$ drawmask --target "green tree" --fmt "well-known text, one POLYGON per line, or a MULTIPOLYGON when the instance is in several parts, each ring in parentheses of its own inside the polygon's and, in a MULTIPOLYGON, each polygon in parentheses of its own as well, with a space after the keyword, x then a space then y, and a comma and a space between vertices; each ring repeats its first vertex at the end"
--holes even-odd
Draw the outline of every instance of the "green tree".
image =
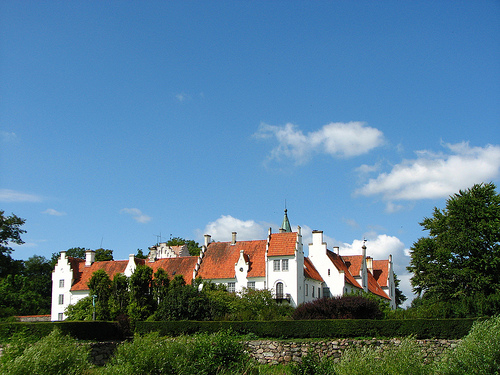
POLYGON ((112 250, 100 248, 95 250, 95 261, 109 261, 113 260, 113 250, 112 250))
POLYGON ((152 283, 153 269, 145 265, 138 265, 135 271, 129 279, 130 303, 128 307, 128 314, 132 322, 133 321, 137 321, 144 320, 154 313, 156 307, 152 291, 152 283))
POLYGON ((111 285, 111 293, 109 301, 111 317, 112 320, 114 320, 120 315, 126 314, 130 298, 128 287, 128 279, 124 274, 118 273, 114 275, 111 285))
POLYGON ((394 274, 395 294, 395 299, 396 307, 401 307, 401 306, 407 299, 407 298, 399 288, 400 282, 400 281, 395 273, 394 274))
POLYGON ((136 258, 141 259, 147 259, 148 257, 149 256, 144 254, 142 249, 137 249, 137 254, 135 256, 136 258))
MULTIPOLYGON (((463 306, 500 293, 500 195, 495 191, 496 187, 492 182, 486 184, 477 184, 470 188, 453 195, 447 200, 445 209, 435 208, 432 217, 426 218, 419 224, 429 232, 429 236, 421 238, 411 248, 411 260, 408 269, 413 275, 411 282, 414 290, 422 299, 422 304, 447 301, 460 305, 470 312, 476 308, 463 306)), ((462 315, 468 315, 467 311, 462 311, 462 315)))
POLYGON ((20 227, 25 223, 25 220, 13 214, 10 216, 5 216, 3 210, 0 210, 0 277, 6 276, 8 274, 17 274, 22 268, 22 262, 13 260, 10 254, 13 250, 9 245, 12 243, 20 245, 25 242, 21 239, 21 235, 27 232, 20 227))
POLYGON ((96 320, 109 320, 110 318, 109 299, 111 295, 111 281, 108 275, 104 270, 101 269, 94 272, 88 284, 90 295, 91 297, 95 296, 95 304, 96 320))

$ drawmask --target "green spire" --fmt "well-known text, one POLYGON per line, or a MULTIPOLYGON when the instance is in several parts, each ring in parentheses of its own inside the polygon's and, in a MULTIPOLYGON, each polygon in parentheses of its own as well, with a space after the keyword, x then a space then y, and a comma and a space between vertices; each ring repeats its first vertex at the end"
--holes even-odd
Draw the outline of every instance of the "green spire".
POLYGON ((285 209, 284 212, 284 216, 282 225, 280 231, 285 232, 291 232, 291 228, 289 220, 287 214, 287 209, 285 209))

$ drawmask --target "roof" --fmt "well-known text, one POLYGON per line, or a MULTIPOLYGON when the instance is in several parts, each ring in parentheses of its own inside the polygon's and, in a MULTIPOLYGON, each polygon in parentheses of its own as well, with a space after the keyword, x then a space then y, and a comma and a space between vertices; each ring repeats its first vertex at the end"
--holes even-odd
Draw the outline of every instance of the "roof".
POLYGON ((265 277, 265 253, 267 240, 257 240, 255 241, 237 241, 234 245, 229 242, 213 242, 209 244, 204 254, 200 268, 197 275, 204 279, 218 279, 235 278, 235 265, 238 261, 242 249, 246 260, 249 264, 249 269, 247 277, 265 277))
POLYGON ((339 271, 343 271, 344 273, 345 282, 355 287, 362 289, 362 287, 355 279, 345 262, 346 257, 342 257, 329 250, 327 250, 327 255, 332 262, 333 264, 339 271))
POLYGON ((73 284, 71 288, 72 291, 87 290, 89 289, 87 285, 91 278, 94 272, 101 269, 105 271, 111 279, 117 273, 124 273, 126 267, 128 263, 128 260, 116 261, 102 261, 94 262, 91 266, 85 267, 85 260, 80 259, 76 258, 69 258, 71 266, 74 272, 74 280, 73 284))
POLYGON ((145 264, 153 269, 153 274, 157 272, 158 269, 162 268, 168 275, 171 280, 175 275, 183 275, 185 280, 187 284, 191 284, 193 272, 197 263, 198 257, 194 256, 188 256, 190 257, 166 258, 160 259, 154 262, 147 263, 145 264))
POLYGON ((307 279, 308 278, 323 282, 324 281, 308 257, 304 257, 304 275, 307 279))
POLYGON ((379 285, 383 287, 387 287, 388 276, 389 268, 389 260, 373 260, 373 275, 377 281, 379 285))
POLYGON ((284 232, 291 232, 291 228, 289 220, 287 214, 287 209, 285 209, 284 213, 284 217, 283 222, 281 228, 284 232))
POLYGON ((384 298, 390 300, 390 298, 385 292, 375 279, 371 272, 369 270, 368 272, 368 290, 372 293, 384 298))
POLYGON ((360 272, 362 264, 363 256, 361 255, 351 255, 349 256, 342 256, 342 259, 345 263, 351 274, 356 277, 360 276, 360 272))
POLYGON ((285 232, 283 233, 277 233, 271 234, 271 238, 267 255, 270 256, 291 256, 295 255, 296 246, 297 242, 297 236, 298 236, 296 232, 285 232))

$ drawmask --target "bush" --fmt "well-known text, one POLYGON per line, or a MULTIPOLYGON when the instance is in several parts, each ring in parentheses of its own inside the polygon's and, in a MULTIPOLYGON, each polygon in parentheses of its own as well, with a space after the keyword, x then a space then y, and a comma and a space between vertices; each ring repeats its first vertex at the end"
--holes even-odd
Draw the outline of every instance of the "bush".
POLYGON ((118 347, 112 360, 106 367, 99 370, 101 374, 137 375, 162 374, 170 375, 179 374, 187 375, 191 374, 208 375, 217 374, 224 371, 230 373, 244 367, 249 357, 244 353, 243 347, 236 338, 227 332, 221 332, 213 334, 198 334, 190 337, 184 336, 174 339, 163 337, 154 332, 142 336, 136 335, 133 342, 123 344, 118 347))
POLYGON ((476 322, 469 333, 454 350, 448 350, 443 356, 442 360, 436 365, 437 373, 445 375, 474 374, 483 375, 500 374, 500 315, 488 320, 476 322))
POLYGON ((360 296, 342 296, 331 298, 323 298, 302 304, 297 307, 292 316, 294 320, 325 319, 379 319, 384 316, 380 309, 379 305, 376 301, 360 296))
POLYGON ((23 375, 27 374, 46 375, 60 375, 82 374, 91 367, 88 360, 90 348, 83 345, 78 345, 76 341, 68 336, 63 335, 60 330, 54 330, 50 334, 34 344, 29 345, 26 336, 14 341, 11 346, 7 347, 0 363, 0 369, 2 374, 9 375, 23 375))

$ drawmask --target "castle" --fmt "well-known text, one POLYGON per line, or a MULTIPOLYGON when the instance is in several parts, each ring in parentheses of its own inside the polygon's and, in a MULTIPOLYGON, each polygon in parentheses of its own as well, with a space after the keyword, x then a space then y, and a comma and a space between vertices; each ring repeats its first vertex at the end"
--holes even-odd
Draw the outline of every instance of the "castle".
POLYGON ((312 234, 312 243, 308 244, 309 256, 304 257, 301 228, 293 233, 285 210, 282 227, 278 233, 272 233, 270 228, 266 239, 247 241, 238 241, 236 231, 232 235, 232 240, 228 242, 213 242, 210 235, 206 235, 199 256, 190 256, 185 246, 168 246, 164 242, 150 248, 148 259, 137 259, 132 253, 128 260, 110 261, 94 261, 95 251, 87 250, 85 260, 66 256, 66 252, 62 251, 52 275, 52 297, 51 320, 65 320, 65 308, 90 294, 87 284, 95 271, 102 269, 112 278, 118 272, 130 277, 139 264, 148 265, 155 272, 161 267, 171 276, 182 274, 188 284, 197 277, 226 285, 229 292, 240 292, 243 288, 256 289, 271 289, 276 300, 286 300, 293 306, 324 297, 345 295, 357 291, 363 291, 374 294, 388 301, 392 308, 396 308, 393 266, 391 255, 388 260, 375 260, 366 255, 366 245, 362 246, 362 255, 341 256, 337 247, 330 251, 323 239, 323 231, 314 230, 312 234))

